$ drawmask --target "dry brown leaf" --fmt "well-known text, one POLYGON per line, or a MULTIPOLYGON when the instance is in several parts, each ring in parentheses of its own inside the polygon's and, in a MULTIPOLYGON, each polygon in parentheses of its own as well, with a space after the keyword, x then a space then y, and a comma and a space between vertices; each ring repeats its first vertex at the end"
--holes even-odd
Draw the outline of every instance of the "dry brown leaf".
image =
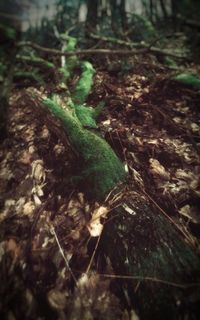
POLYGON ((35 210, 35 206, 33 202, 32 201, 28 201, 30 202, 25 203, 23 210, 23 214, 25 215, 29 215, 33 214, 34 210, 35 210))
POLYGON ((6 250, 7 252, 11 252, 12 255, 14 259, 18 258, 21 252, 21 248, 19 244, 17 243, 15 239, 11 238, 7 240, 6 243, 6 250))
POLYGON ((160 163, 157 159, 150 158, 149 160, 150 166, 150 170, 153 175, 156 175, 165 179, 169 179, 170 177, 170 175, 160 163))
POLYGON ((59 157, 59 155, 64 153, 65 149, 65 147, 61 144, 57 144, 53 147, 55 148, 53 149, 57 157, 58 155, 59 157))
POLYGON ((42 131, 40 136, 42 140, 43 138, 45 140, 49 138, 50 134, 48 129, 46 125, 45 124, 42 128, 42 131))
POLYGON ((195 133, 199 133, 200 132, 200 128, 199 125, 198 125, 195 123, 191 123, 190 127, 191 125, 191 130, 195 133))
POLYGON ((184 216, 186 217, 194 223, 200 223, 200 214, 197 208, 193 206, 187 205, 183 206, 180 210, 179 208, 179 213, 184 216))
POLYGON ((67 305, 67 299, 64 292, 59 291, 57 288, 53 288, 48 292, 47 297, 49 303, 52 308, 56 310, 64 310, 67 305))
POLYGON ((91 236, 94 237, 100 236, 101 233, 103 229, 103 225, 101 224, 100 219, 101 217, 105 218, 108 212, 108 208, 104 207, 105 206, 101 206, 95 209, 93 215, 92 213, 92 218, 87 226, 87 227, 89 231, 91 236))
POLYGON ((19 160, 18 159, 18 163, 26 164, 30 164, 31 162, 31 154, 27 151, 23 151, 23 152, 19 160))
POLYGON ((37 183, 42 183, 40 182, 44 183, 46 176, 44 166, 43 160, 39 159, 32 162, 32 173, 31 175, 34 180, 36 180, 37 183))

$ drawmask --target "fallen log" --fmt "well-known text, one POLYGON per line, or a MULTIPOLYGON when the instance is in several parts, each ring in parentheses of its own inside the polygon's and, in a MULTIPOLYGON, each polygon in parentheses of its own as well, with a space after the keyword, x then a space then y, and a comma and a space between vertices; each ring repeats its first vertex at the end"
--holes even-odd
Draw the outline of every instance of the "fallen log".
MULTIPOLYGON (((118 292, 116 293, 124 304, 124 307, 134 308, 138 312, 140 319, 178 319, 182 314, 197 319, 198 312, 197 301, 200 302, 200 260, 198 254, 185 241, 181 233, 177 231, 169 219, 151 205, 146 197, 135 187, 125 199, 113 209, 109 219, 105 224, 99 252, 100 257, 108 257, 111 262, 113 271, 121 279, 117 281, 118 292)), ((119 160, 105 141, 95 134, 83 128, 76 118, 69 111, 65 111, 59 106, 48 100, 45 104, 48 109, 62 121, 63 127, 73 146, 80 155, 84 165, 78 175, 83 177, 79 186, 88 195, 94 199, 102 201, 105 197, 120 181, 124 181, 124 169, 119 160)), ((120 192, 119 184, 116 192, 120 192)))

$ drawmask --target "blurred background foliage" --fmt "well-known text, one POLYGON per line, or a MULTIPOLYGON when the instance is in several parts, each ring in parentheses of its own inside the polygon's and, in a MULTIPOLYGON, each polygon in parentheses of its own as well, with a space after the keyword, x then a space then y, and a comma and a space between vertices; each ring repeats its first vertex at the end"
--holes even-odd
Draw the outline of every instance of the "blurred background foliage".
POLYGON ((35 0, 31 1, 27 0, 1 0, 0 5, 0 9, 1 23, 5 23, 21 30, 27 39, 35 38, 33 40, 51 47, 56 46, 55 27, 60 34, 70 30, 73 35, 81 37, 85 34, 94 33, 102 33, 106 36, 119 36, 122 38, 128 38, 133 41, 151 41, 155 34, 153 30, 158 28, 166 34, 185 31, 187 35, 187 39, 194 48, 199 46, 200 20, 200 2, 196 0, 118 0, 35 0))

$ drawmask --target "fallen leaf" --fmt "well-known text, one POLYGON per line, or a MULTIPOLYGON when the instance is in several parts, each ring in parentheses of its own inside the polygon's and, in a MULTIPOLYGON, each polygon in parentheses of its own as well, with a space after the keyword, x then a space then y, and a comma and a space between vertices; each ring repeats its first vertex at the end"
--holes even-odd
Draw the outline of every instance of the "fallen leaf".
POLYGON ((23 210, 23 214, 25 215, 29 215, 33 214, 34 210, 35 210, 35 206, 33 202, 32 201, 28 201, 30 202, 25 203, 23 210))
POLYGON ((100 221, 100 218, 103 217, 105 218, 108 212, 108 209, 106 207, 102 206, 99 207, 95 209, 93 215, 92 213, 92 218, 87 226, 87 227, 89 231, 91 236, 94 237, 100 236, 101 233, 103 229, 103 226, 100 221))
POLYGON ((48 129, 45 124, 42 128, 41 137, 41 139, 45 139, 45 140, 49 138, 50 134, 48 129))
POLYGON ((15 239, 11 238, 7 240, 6 245, 6 250, 7 252, 11 252, 12 255, 14 259, 18 258, 21 252, 21 250, 20 246, 16 241, 15 239))
POLYGON ((64 292, 59 291, 57 288, 53 288, 55 289, 52 289, 48 292, 47 297, 49 303, 52 308, 56 310, 64 310, 67 305, 67 300, 64 292))
POLYGON ((18 159, 18 163, 26 164, 30 164, 31 162, 31 155, 28 151, 24 151, 21 156, 19 160, 18 159))
POLYGON ((109 126, 111 123, 110 119, 106 120, 101 123, 106 126, 109 126))
POLYGON ((150 158, 149 162, 150 164, 150 170, 153 175, 156 175, 166 179, 169 179, 170 177, 169 173, 165 170, 164 165, 163 167, 157 159, 150 158))
POLYGON ((44 165, 43 160, 39 160, 41 159, 37 160, 36 160, 32 162, 32 175, 31 173, 32 178, 38 182, 39 184, 40 182, 44 183, 46 176, 44 168, 44 165))
POLYGON ((194 206, 191 206, 187 204, 188 205, 183 206, 182 208, 178 210, 180 214, 186 217, 194 223, 200 223, 200 217, 198 209, 194 206))

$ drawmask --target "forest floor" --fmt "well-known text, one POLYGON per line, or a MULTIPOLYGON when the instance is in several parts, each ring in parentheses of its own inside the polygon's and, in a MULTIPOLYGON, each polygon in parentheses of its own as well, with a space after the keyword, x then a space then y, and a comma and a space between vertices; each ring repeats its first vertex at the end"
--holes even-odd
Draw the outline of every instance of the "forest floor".
MULTIPOLYGON (((74 167, 74 153, 60 125, 50 116, 36 110, 31 96, 34 91, 39 97, 45 94, 45 88, 14 88, 10 98, 10 106, 8 116, 8 136, 0 148, 0 236, 0 262, 1 285, 0 290, 2 313, 6 319, 56 319, 64 319, 67 313, 67 319, 87 319, 81 316, 91 311, 93 315, 102 315, 102 319, 138 319, 133 310, 129 313, 122 310, 119 299, 109 290, 112 279, 102 278, 99 274, 98 254, 94 257, 100 238, 92 237, 90 227, 91 220, 96 204, 87 200, 83 192, 70 188, 66 181, 74 167)), ((199 115, 200 101, 200 91, 176 83, 169 79, 170 70, 149 58, 142 65, 138 60, 133 69, 122 73, 115 68, 109 71, 98 63, 92 91, 87 101, 89 105, 96 106, 101 100, 105 101, 105 107, 99 119, 99 130, 123 162, 126 170, 145 197, 163 213, 182 234, 187 242, 200 253, 200 217, 199 213, 200 201, 200 119, 199 115)), ((112 265, 108 271, 112 277, 112 265)))

